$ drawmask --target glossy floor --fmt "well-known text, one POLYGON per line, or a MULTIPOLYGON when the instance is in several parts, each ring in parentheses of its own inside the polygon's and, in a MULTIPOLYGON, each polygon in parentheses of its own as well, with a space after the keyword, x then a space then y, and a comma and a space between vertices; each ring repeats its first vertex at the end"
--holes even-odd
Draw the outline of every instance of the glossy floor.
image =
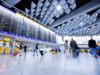
POLYGON ((22 54, 22 56, 19 56, 19 55, 15 57, 11 55, 0 55, 0 75, 100 75, 100 58, 96 59, 89 54, 79 54, 81 55, 77 58, 75 58, 73 59, 71 55, 67 54, 61 53, 54 55, 50 54, 52 53, 47 53, 43 56, 37 55, 39 56, 33 56, 33 53, 29 52, 26 55, 22 54))

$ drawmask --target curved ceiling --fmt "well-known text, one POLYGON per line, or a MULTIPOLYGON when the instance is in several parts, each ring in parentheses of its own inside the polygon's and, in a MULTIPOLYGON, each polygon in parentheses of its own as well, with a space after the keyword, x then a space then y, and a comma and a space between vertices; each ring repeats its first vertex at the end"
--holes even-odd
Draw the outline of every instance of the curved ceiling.
POLYGON ((100 33, 100 0, 1 0, 1 4, 6 7, 13 11, 17 11, 24 14, 25 15, 29 17, 39 23, 42 24, 42 25, 47 27, 52 30, 58 34, 62 36, 70 35, 71 36, 77 36, 94 35, 99 35, 100 33))

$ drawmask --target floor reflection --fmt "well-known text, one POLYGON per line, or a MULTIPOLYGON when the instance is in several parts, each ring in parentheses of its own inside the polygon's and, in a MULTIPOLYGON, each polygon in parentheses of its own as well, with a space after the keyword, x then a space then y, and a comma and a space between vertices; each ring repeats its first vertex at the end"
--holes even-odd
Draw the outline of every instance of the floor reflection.
POLYGON ((100 65, 100 58, 96 59, 90 54, 85 54, 87 53, 79 54, 81 55, 77 58, 75 58, 73 59, 71 55, 67 54, 61 53, 54 55, 50 54, 52 53, 47 53, 43 56, 39 55, 37 56, 33 56, 33 53, 30 52, 25 55, 23 52, 22 56, 19 56, 19 55, 15 57, 10 55, 0 55, 0 75, 75 75, 73 74, 82 75, 100 75, 100 67, 99 69, 100 65))

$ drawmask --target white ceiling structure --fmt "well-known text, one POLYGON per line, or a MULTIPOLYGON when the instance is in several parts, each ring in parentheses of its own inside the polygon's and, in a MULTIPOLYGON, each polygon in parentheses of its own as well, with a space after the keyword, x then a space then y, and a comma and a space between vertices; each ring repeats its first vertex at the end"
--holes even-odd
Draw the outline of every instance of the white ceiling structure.
POLYGON ((18 10, 21 14, 23 11, 24 15, 25 15, 29 17, 42 25, 47 27, 56 33, 62 36, 67 36, 65 35, 72 36, 78 36, 95 35, 100 35, 100 0, 80 0, 82 1, 78 0, 1 0, 2 4, 3 5, 9 7, 9 9, 15 8, 15 10, 18 9, 17 12, 18 10))

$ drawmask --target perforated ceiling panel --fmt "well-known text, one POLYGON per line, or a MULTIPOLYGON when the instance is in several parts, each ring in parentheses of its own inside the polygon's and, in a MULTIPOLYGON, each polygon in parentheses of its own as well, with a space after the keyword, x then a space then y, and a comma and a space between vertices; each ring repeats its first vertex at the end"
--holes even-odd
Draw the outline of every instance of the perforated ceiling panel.
POLYGON ((99 31, 100 27, 100 22, 99 24, 100 20, 100 0, 16 0, 12 2, 11 0, 1 0, 3 6, 9 7, 10 4, 10 8, 9 9, 14 11, 15 8, 15 11, 22 13, 23 12, 24 14, 25 15, 29 17, 42 25, 47 27, 49 28, 56 33, 62 36, 69 35, 73 35, 73 36, 77 35, 81 36, 82 35, 99 35, 100 29, 99 31), (21 10, 22 12, 20 12, 21 10))

